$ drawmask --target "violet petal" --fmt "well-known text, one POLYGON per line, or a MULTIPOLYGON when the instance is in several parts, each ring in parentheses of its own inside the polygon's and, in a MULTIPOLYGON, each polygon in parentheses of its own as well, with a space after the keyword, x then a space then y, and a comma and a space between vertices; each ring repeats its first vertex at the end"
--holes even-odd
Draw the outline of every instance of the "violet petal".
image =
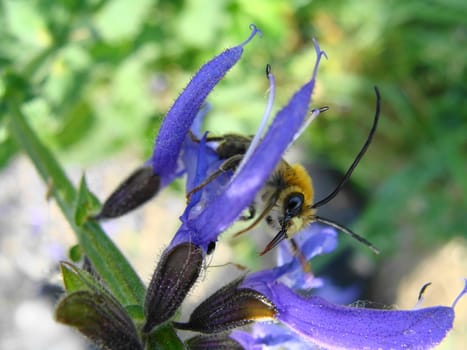
POLYGON ((225 190, 210 203, 196 221, 196 231, 203 230, 205 239, 211 241, 216 239, 218 235, 232 224, 240 214, 254 199, 259 190, 263 187, 266 180, 273 171, 287 148, 302 125, 307 114, 315 82, 317 70, 322 53, 317 46, 318 57, 311 80, 295 93, 288 103, 276 116, 263 140, 256 149, 250 159, 243 166, 225 190), (260 163, 262 168, 257 168, 260 163))
POLYGON ((228 49, 205 64, 200 69, 195 75, 177 99, 166 115, 156 140, 152 163, 155 173, 159 175, 162 179, 170 177, 175 171, 177 167, 177 160, 185 138, 197 114, 208 95, 231 67, 239 60, 243 52, 243 46, 259 31, 253 26, 253 32, 249 39, 240 45, 228 49))
POLYGON ((261 350, 265 348, 269 349, 308 350, 317 350, 316 346, 304 340, 301 336, 280 324, 265 322, 258 323, 255 323, 251 328, 251 334, 244 331, 236 330, 231 332, 230 337, 241 343, 245 350, 261 350))
POLYGON ((440 343, 452 326, 454 318, 454 308, 441 306, 425 308, 411 311, 379 310, 349 307, 334 305, 319 297, 301 297, 283 285, 277 284, 264 295, 271 300, 278 309, 277 319, 316 344, 331 349, 429 349, 440 343))

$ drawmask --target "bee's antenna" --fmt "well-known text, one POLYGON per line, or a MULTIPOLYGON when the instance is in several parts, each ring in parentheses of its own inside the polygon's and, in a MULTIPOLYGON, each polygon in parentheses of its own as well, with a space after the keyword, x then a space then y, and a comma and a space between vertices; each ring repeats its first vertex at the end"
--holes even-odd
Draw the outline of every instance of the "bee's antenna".
POLYGON ((351 230, 331 220, 317 216, 313 216, 313 217, 312 221, 322 223, 330 226, 333 227, 350 236, 354 239, 363 244, 367 246, 376 254, 380 254, 380 251, 370 242, 361 236, 357 234, 351 230))
POLYGON ((380 105, 381 99, 379 91, 375 85, 376 101, 376 109, 373 124, 368 136, 362 148, 349 168, 341 181, 334 190, 334 191, 324 198, 313 204, 310 208, 316 208, 320 207, 324 205, 334 198, 339 192, 349 179, 351 175, 367 150, 371 142, 377 127, 378 122, 380 113, 380 105))
POLYGON ((421 301, 423 298, 423 296, 427 289, 432 283, 433 282, 428 282, 424 284, 421 288, 418 295, 418 299, 416 300, 421 301))

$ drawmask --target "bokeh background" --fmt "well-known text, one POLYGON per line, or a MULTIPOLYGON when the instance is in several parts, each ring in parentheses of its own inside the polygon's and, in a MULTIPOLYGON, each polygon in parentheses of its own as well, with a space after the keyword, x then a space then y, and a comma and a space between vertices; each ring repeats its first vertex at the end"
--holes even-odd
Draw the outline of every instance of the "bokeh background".
MULTIPOLYGON (((315 56, 310 39, 316 37, 330 59, 322 63, 314 98, 315 106, 329 105, 330 109, 313 123, 288 156, 305 164, 311 170, 319 198, 333 189, 366 139, 375 109, 374 84, 379 87, 382 97, 382 118, 372 145, 344 191, 322 213, 350 227, 382 249, 382 256, 374 257, 363 247, 342 236, 337 264, 330 256, 316 262, 316 269, 331 271, 338 283, 349 284, 350 276, 360 283, 361 296, 377 302, 407 308, 414 307, 420 287, 427 282, 434 282, 426 294, 425 305, 450 304, 462 286, 461 278, 467 276, 467 2, 460 0, 406 1, 244 1, 67 0, 63 1, 1 0, 0 5, 0 96, 7 96, 5 77, 13 73, 19 79, 15 88, 27 91, 29 98, 21 107, 38 136, 52 149, 75 181, 86 170, 91 188, 102 200, 129 173, 151 155, 154 138, 165 112, 200 65, 224 49, 242 42, 249 34, 248 24, 255 23, 265 34, 247 46, 242 59, 208 98, 212 108, 205 127, 213 133, 254 133, 267 99, 266 62, 271 64, 277 83, 276 109, 280 107, 310 75, 315 56)), ((73 332, 52 322, 52 300, 57 294, 57 261, 65 258, 74 238, 53 202, 46 200, 47 185, 40 182, 31 164, 5 127, 8 117, 4 103, 0 103, 0 272, 1 284, 0 349, 82 349, 85 345, 73 332)), ((147 281, 161 250, 175 230, 184 204, 183 183, 177 183, 146 207, 128 217, 104 224, 107 230, 147 281)), ((253 269, 265 263, 256 258, 256 238, 251 235, 219 249, 222 262, 228 262, 241 255, 253 269)), ((466 300, 459 302, 455 328, 441 349, 459 349, 467 340, 466 300)))

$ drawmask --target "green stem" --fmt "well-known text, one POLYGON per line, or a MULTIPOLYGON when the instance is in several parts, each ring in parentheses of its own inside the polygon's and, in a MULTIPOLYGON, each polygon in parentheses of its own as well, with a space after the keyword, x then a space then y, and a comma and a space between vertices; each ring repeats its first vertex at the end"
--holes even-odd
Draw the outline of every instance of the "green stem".
POLYGON ((144 301, 145 288, 143 283, 125 257, 100 227, 97 223, 89 221, 80 226, 76 224, 74 216, 78 193, 55 158, 47 148, 38 138, 25 119, 16 100, 7 101, 9 114, 8 125, 11 135, 24 150, 34 164, 43 181, 51 186, 51 193, 59 206, 76 235, 79 242, 97 272, 103 279, 115 297, 124 305, 143 305, 144 301))

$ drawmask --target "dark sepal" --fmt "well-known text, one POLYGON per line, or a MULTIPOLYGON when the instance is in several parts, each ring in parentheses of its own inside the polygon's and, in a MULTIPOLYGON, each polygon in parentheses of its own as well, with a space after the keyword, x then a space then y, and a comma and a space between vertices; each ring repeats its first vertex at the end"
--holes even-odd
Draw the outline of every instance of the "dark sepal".
POLYGON ((255 321, 268 320, 273 320, 277 312, 275 306, 262 294, 254 290, 246 288, 238 288, 243 279, 239 279, 225 286, 216 292, 198 306, 192 313, 188 323, 182 323, 174 322, 174 326, 179 329, 198 331, 204 333, 216 333, 225 331, 248 324, 255 321))
POLYGON ((188 339, 185 343, 189 350, 243 350, 244 348, 235 340, 230 337, 226 332, 222 334, 218 334, 206 336, 204 335, 199 335, 188 339))
POLYGON ((100 212, 91 218, 96 220, 114 218, 121 216, 137 208, 155 196, 159 190, 160 184, 160 177, 154 173, 152 167, 148 166, 142 166, 134 171, 127 179, 123 181, 104 203, 100 212))
POLYGON ((156 326, 166 321, 173 316, 197 279, 200 273, 204 258, 203 251, 192 243, 181 243, 173 248, 169 251, 165 251, 154 273, 149 285, 144 305, 146 320, 142 330, 144 333, 148 333, 156 326))
POLYGON ((134 324, 122 306, 114 299, 105 294, 88 291, 78 291, 65 296, 58 304, 55 311, 55 317, 58 322, 77 328, 83 334, 93 341, 99 348, 112 350, 143 349, 134 324))

